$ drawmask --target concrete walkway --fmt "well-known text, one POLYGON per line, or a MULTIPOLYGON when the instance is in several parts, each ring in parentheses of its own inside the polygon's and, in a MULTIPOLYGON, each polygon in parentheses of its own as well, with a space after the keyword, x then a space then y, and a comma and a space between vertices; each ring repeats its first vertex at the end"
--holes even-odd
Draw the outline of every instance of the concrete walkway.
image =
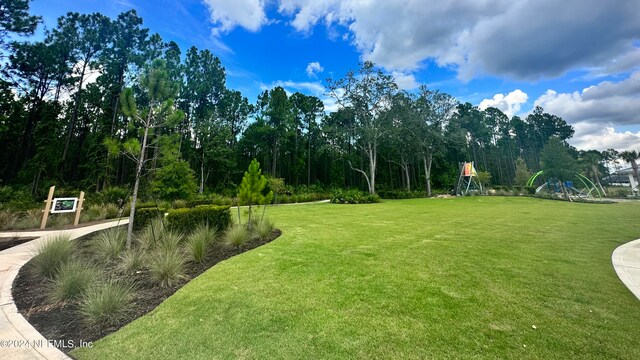
MULTIPOLYGON (((46 340, 18 311, 13 302, 11 291, 13 282, 22 266, 28 262, 35 254, 35 250, 39 244, 45 241, 53 235, 60 233, 68 233, 74 239, 91 233, 118 225, 128 224, 128 219, 123 219, 119 221, 113 221, 85 227, 60 231, 7 232, 0 232, 0 237, 31 237, 36 236, 40 238, 0 251, 0 359, 14 360, 39 359, 71 359, 46 340)), ((50 339, 60 341, 65 339, 50 339)))
POLYGON ((615 249, 612 255, 612 264, 619 278, 631 291, 640 300, 640 239, 638 239, 624 244, 615 249))

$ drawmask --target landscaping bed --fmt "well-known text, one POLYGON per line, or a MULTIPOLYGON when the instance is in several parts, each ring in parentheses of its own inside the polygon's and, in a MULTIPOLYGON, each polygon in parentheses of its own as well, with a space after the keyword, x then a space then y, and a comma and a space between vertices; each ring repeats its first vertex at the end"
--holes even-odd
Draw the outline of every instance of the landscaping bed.
MULTIPOLYGON (((21 314, 46 338, 50 340, 63 340, 66 344, 70 339, 76 344, 83 342, 92 342, 103 337, 108 334, 115 331, 152 310, 192 279, 198 276, 217 263, 270 242, 282 234, 280 230, 274 229, 269 237, 262 239, 256 237, 248 241, 239 247, 231 247, 221 242, 217 242, 208 247, 206 255, 201 263, 191 262, 185 263, 184 272, 186 276, 169 286, 160 286, 149 279, 148 270, 141 270, 131 274, 121 274, 119 279, 133 285, 135 289, 132 301, 126 314, 115 324, 100 327, 88 325, 79 314, 80 300, 67 300, 60 302, 52 302, 48 296, 52 281, 44 280, 34 269, 33 259, 22 267, 14 282, 12 291, 15 304, 21 314)), ((74 240, 78 242, 77 246, 80 256, 88 259, 88 251, 90 240, 93 236, 74 240)), ((59 348, 65 352, 69 352, 73 348, 59 348)))

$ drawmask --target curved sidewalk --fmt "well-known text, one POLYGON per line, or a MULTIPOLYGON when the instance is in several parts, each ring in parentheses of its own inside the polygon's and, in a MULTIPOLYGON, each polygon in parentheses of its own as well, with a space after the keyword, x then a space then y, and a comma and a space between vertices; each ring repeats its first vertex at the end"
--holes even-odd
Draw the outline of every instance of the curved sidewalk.
POLYGON ((631 291, 640 300, 640 239, 637 239, 624 244, 615 249, 612 255, 612 264, 619 278, 631 291))
MULTIPOLYGON (((49 343, 18 311, 13 301, 11 291, 13 282, 22 266, 28 262, 34 255, 34 249, 41 243, 47 240, 50 236, 60 233, 70 233, 72 240, 96 231, 128 223, 128 219, 123 219, 119 221, 113 221, 80 228, 58 231, 10 232, 2 232, 0 236, 40 236, 37 239, 0 251, 0 359, 20 360, 25 359, 70 359, 68 356, 49 343)), ((59 341, 63 339, 51 339, 59 341)))

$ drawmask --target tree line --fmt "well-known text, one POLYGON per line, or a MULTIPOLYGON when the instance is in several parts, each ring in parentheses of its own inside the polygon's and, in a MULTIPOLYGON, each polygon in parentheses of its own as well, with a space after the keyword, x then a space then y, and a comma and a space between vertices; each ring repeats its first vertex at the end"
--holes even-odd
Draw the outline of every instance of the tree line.
POLYGON ((327 93, 340 105, 337 111, 327 112, 320 98, 296 92, 290 95, 282 86, 262 92, 253 103, 240 92, 227 87, 225 67, 210 50, 191 47, 184 54, 176 42, 166 41, 143 26, 143 20, 132 10, 111 19, 99 13, 89 14, 69 13, 59 18, 55 27, 48 30, 41 41, 12 41, 15 35, 32 36, 41 18, 29 14, 29 0, 0 0, 0 45, 2 49, 0 92, 0 139, 4 151, 0 153, 0 182, 28 187, 35 195, 51 184, 101 191, 110 186, 130 187, 142 176, 144 189, 160 191, 164 184, 195 183, 182 190, 195 193, 235 188, 252 158, 259 160, 265 173, 294 186, 357 187, 374 192, 385 189, 426 190, 452 188, 457 180, 460 161, 474 161, 478 170, 490 174, 493 184, 522 185, 522 174, 541 169, 541 154, 549 139, 557 139, 576 162, 577 169, 596 182, 608 172, 606 164, 619 158, 617 151, 578 151, 567 143, 575 131, 565 120, 538 107, 525 117, 509 117, 496 108, 481 109, 469 103, 460 103, 450 94, 423 87, 413 92, 400 91, 393 78, 368 61, 339 79, 327 79, 327 93))

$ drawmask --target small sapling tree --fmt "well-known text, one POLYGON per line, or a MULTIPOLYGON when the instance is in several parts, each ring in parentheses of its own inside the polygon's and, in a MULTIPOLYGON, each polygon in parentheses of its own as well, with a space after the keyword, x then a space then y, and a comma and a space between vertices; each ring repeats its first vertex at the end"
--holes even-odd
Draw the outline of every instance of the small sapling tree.
POLYGON ((259 162, 255 159, 253 159, 244 175, 238 191, 238 219, 240 224, 240 205, 249 205, 248 218, 248 226, 251 227, 252 205, 265 205, 271 201, 273 197, 273 190, 264 196, 263 191, 267 183, 267 178, 262 173, 259 162))
POLYGON ((122 112, 131 120, 133 125, 141 132, 141 141, 135 138, 126 141, 123 145, 124 151, 136 164, 135 180, 132 195, 127 237, 127 249, 131 246, 133 227, 140 180, 145 164, 148 160, 146 156, 149 144, 149 137, 157 127, 177 125, 185 115, 174 107, 173 101, 177 88, 170 80, 166 68, 166 63, 162 60, 156 59, 141 77, 140 86, 148 102, 148 107, 139 110, 132 89, 128 88, 123 91, 120 97, 120 101, 122 105, 122 112))

